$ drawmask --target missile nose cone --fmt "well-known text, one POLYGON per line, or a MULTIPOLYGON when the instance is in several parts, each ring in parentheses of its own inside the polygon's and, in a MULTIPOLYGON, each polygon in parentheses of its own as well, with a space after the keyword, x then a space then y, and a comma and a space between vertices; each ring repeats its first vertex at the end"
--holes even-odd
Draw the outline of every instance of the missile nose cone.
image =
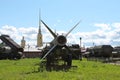
POLYGON ((62 46, 66 44, 67 40, 65 36, 61 35, 62 36, 58 36, 57 41, 58 45, 61 45, 62 46))

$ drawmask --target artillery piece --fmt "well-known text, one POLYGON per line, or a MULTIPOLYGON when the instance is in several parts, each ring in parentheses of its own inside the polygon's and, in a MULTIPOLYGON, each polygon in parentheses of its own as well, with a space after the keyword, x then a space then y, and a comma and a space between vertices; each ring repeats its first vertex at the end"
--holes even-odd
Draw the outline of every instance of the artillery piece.
POLYGON ((4 44, 5 45, 1 45, 0 48, 0 60, 3 59, 20 59, 22 57, 23 49, 20 45, 19 45, 12 39, 11 39, 9 35, 1 35, 0 38, 0 40, 2 40, 4 44))
POLYGON ((69 34, 81 21, 80 21, 65 35, 59 35, 58 33, 58 35, 53 32, 45 23, 45 21, 44 23, 41 19, 41 21, 44 25, 49 31, 52 35, 54 38, 50 43, 50 46, 49 47, 45 47, 43 50, 43 52, 40 63, 40 67, 43 68, 44 64, 46 66, 46 70, 57 69, 66 69, 71 67, 72 65, 72 52, 68 46, 66 45, 67 41, 67 37, 69 34), (46 62, 45 60, 46 57, 46 62), (63 64, 62 62, 63 60, 63 64), (60 64, 62 65, 59 65, 60 64))

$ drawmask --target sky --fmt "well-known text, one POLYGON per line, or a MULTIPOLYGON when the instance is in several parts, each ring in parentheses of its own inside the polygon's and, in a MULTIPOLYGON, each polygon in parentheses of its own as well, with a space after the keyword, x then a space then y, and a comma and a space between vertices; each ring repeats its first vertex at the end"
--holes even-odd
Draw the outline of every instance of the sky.
MULTIPOLYGON (((26 45, 28 44, 32 45, 36 45, 37 41, 36 42, 37 37, 39 22, 39 9, 41 12, 41 19, 54 31, 55 31, 60 34, 65 33, 66 33, 76 24, 81 20, 81 22, 70 34, 67 38, 68 40, 68 44, 79 44, 80 42, 80 36, 82 39, 82 46, 93 46, 93 42, 95 46, 96 45, 105 45, 120 46, 120 9, 119 11, 120 5, 119 6, 120 0, 0 0, 0 34, 6 34, 8 35, 19 44, 22 38, 22 36, 24 36, 26 41, 26 45)), ((43 40, 44 42, 48 42, 52 40, 53 38, 52 36, 44 26, 42 23, 41 26, 43 36, 43 40)))

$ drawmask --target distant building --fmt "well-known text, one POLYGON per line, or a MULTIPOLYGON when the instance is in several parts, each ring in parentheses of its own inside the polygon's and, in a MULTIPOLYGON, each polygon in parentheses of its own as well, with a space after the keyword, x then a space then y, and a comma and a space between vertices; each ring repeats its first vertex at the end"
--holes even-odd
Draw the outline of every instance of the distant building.
POLYGON ((42 34, 38 33, 37 38, 37 47, 39 47, 43 46, 42 41, 42 34))
POLYGON ((39 16, 39 27, 37 37, 37 47, 39 47, 43 46, 42 36, 41 31, 41 23, 40 14, 39 16))
POLYGON ((24 48, 25 48, 26 41, 25 40, 23 35, 21 42, 21 47, 24 48))
POLYGON ((42 54, 42 50, 38 50, 37 48, 33 47, 29 47, 29 50, 28 48, 24 48, 23 57, 24 58, 40 58, 41 54, 42 54))
POLYGON ((43 43, 41 29, 41 23, 40 14, 39 16, 39 25, 37 37, 37 47, 35 46, 31 46, 28 44, 27 46, 25 43, 24 36, 23 39, 21 41, 21 45, 24 49, 23 56, 23 58, 33 58, 40 57, 42 53, 41 47, 42 48, 43 47, 43 43), (39 47, 39 48, 38 49, 38 47, 39 47))

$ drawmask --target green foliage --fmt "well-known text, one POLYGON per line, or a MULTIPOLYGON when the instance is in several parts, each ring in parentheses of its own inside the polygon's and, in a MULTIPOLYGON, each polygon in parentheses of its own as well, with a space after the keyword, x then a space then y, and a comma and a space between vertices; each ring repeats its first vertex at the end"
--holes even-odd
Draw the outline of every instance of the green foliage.
POLYGON ((0 60, 0 80, 119 80, 120 78, 120 66, 116 65, 107 64, 98 62, 84 60, 82 61, 77 60, 73 60, 73 66, 79 66, 76 68, 72 68, 68 71, 53 71, 49 72, 45 71, 41 72, 38 72, 39 64, 40 60, 37 58, 35 59, 29 59, 13 60, 0 60))

